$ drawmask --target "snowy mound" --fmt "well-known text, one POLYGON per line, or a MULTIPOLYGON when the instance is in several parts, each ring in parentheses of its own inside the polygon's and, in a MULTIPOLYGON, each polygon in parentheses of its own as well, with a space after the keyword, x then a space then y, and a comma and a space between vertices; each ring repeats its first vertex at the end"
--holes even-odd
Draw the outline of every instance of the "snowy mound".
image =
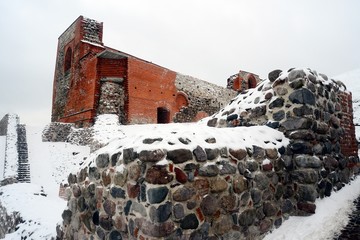
POLYGON ((268 120, 273 121, 272 117, 267 113, 271 113, 271 109, 275 107, 283 106, 283 103, 276 102, 279 100, 276 96, 287 96, 292 91, 301 87, 309 82, 314 86, 327 86, 329 85, 343 91, 347 88, 342 83, 333 79, 329 79, 325 74, 322 74, 310 69, 290 69, 286 72, 279 70, 275 70, 269 73, 269 78, 259 83, 256 88, 250 89, 238 95, 224 108, 218 113, 201 121, 211 126, 223 127, 249 125, 260 125, 265 124, 268 120), (274 91, 275 87, 280 85, 288 81, 291 89, 277 88, 278 92, 274 91), (218 120, 207 122, 212 119, 218 120), (251 121, 255 119, 257 122, 251 121), (263 120, 260 118, 264 116, 263 120))
MULTIPOLYGON (((281 148, 289 143, 288 139, 280 132, 265 126, 244 127, 223 129, 209 127, 202 124, 190 123, 176 123, 160 125, 159 124, 139 125, 135 125, 121 126, 122 133, 118 138, 114 138, 108 145, 98 151, 97 153, 108 153, 111 155, 121 149, 131 148, 135 151, 142 150, 148 150, 161 149, 172 150, 182 148, 193 150, 198 146, 205 148, 221 148, 225 147, 230 148, 240 148, 244 149, 253 147, 254 145, 265 149, 270 148, 281 148)), ((93 163, 94 159, 89 158, 93 163)))

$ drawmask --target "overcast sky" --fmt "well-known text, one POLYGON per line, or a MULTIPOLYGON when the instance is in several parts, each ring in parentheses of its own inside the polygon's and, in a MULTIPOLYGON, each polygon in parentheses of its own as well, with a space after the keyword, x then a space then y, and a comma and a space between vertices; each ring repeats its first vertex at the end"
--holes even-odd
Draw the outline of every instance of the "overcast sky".
POLYGON ((105 45, 128 53, 181 73, 193 76, 222 86, 226 86, 226 79, 240 70, 250 71, 266 78, 268 72, 274 69, 286 70, 291 67, 310 67, 331 77, 360 67, 360 0, 217 0, 96 0, 0 0, 0 77, 1 81, 0 94, 0 118, 8 112, 20 114, 21 122, 31 125, 50 123, 53 79, 58 38, 75 19, 81 15, 104 23, 103 41, 105 45))

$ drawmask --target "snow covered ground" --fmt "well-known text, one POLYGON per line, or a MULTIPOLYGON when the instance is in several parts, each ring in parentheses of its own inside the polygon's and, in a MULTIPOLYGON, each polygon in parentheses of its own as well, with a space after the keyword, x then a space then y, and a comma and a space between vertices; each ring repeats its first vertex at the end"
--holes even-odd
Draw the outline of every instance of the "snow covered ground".
POLYGON ((69 173, 79 168, 79 164, 83 162, 85 158, 89 156, 90 151, 89 147, 80 146, 59 142, 42 142, 41 136, 44 126, 40 127, 31 127, 27 127, 27 135, 30 169, 31 179, 31 183, 43 186, 46 193, 53 196, 58 196, 59 184, 63 182, 67 182, 67 177, 69 173))
POLYGON ((348 216, 354 208, 353 200, 360 196, 360 177, 357 177, 356 179, 337 192, 333 192, 331 196, 323 199, 316 199, 316 212, 314 215, 307 217, 298 217, 292 216, 281 225, 282 226, 266 236, 264 240, 299 240, 303 239, 310 240, 322 240, 333 239, 336 233, 339 233, 342 228, 347 225, 349 218, 348 216))
MULTIPOLYGON (((31 183, 23 183, 7 185, 0 188, 0 202, 7 210, 7 212, 19 212, 24 222, 20 224, 17 231, 6 235, 5 239, 17 240, 27 236, 31 239, 49 239, 56 236, 56 224, 62 220, 61 215, 66 206, 66 201, 58 197, 59 191, 59 184, 64 181, 72 170, 79 167, 79 163, 83 162, 85 157, 89 156, 90 151, 89 147, 85 147, 77 146, 66 143, 58 143, 42 142, 41 137, 43 127, 27 127, 27 134, 31 179, 31 183)), ((4 155, 5 148, 0 146, 0 156, 4 155)))

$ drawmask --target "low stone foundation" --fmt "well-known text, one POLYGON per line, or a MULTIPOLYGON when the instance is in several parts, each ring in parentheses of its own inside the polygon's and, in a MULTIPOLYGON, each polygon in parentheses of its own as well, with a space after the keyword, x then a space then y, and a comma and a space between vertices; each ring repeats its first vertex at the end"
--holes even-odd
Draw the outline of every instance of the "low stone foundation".
MULTIPOLYGON (((121 145, 131 141, 135 148, 123 146, 111 152, 100 153, 77 174, 71 174, 68 179, 70 187, 67 188, 68 208, 63 214, 65 239, 74 237, 78 239, 87 238, 93 235, 101 239, 116 239, 115 235, 125 239, 165 238, 170 239, 204 239, 208 237, 221 236, 225 239, 232 239, 259 236, 275 225, 280 226, 285 215, 295 210, 296 203, 282 200, 283 186, 275 171, 281 161, 279 151, 283 151, 286 141, 281 133, 265 127, 253 130, 256 135, 264 131, 271 130, 274 137, 264 136, 262 144, 258 146, 247 145, 242 141, 228 147, 219 145, 219 136, 202 139, 203 144, 196 145, 200 142, 181 132, 169 131, 164 137, 134 136, 121 140, 121 145), (144 147, 136 148, 133 139, 144 147), (170 146, 163 149, 163 144, 170 146)), ((218 135, 232 133, 241 137, 243 130, 234 131, 219 129, 218 135)), ((205 132, 208 127, 198 126, 205 132)), ((200 132, 194 132, 193 136, 198 136, 200 132)))

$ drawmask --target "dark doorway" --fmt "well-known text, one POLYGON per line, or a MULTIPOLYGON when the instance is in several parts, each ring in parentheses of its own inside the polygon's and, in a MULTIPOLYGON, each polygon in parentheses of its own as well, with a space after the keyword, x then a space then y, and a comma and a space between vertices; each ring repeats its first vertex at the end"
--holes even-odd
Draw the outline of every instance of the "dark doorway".
POLYGON ((157 109, 157 123, 163 124, 164 123, 169 123, 170 121, 170 114, 169 110, 165 109, 167 108, 160 107, 158 108, 157 109))

